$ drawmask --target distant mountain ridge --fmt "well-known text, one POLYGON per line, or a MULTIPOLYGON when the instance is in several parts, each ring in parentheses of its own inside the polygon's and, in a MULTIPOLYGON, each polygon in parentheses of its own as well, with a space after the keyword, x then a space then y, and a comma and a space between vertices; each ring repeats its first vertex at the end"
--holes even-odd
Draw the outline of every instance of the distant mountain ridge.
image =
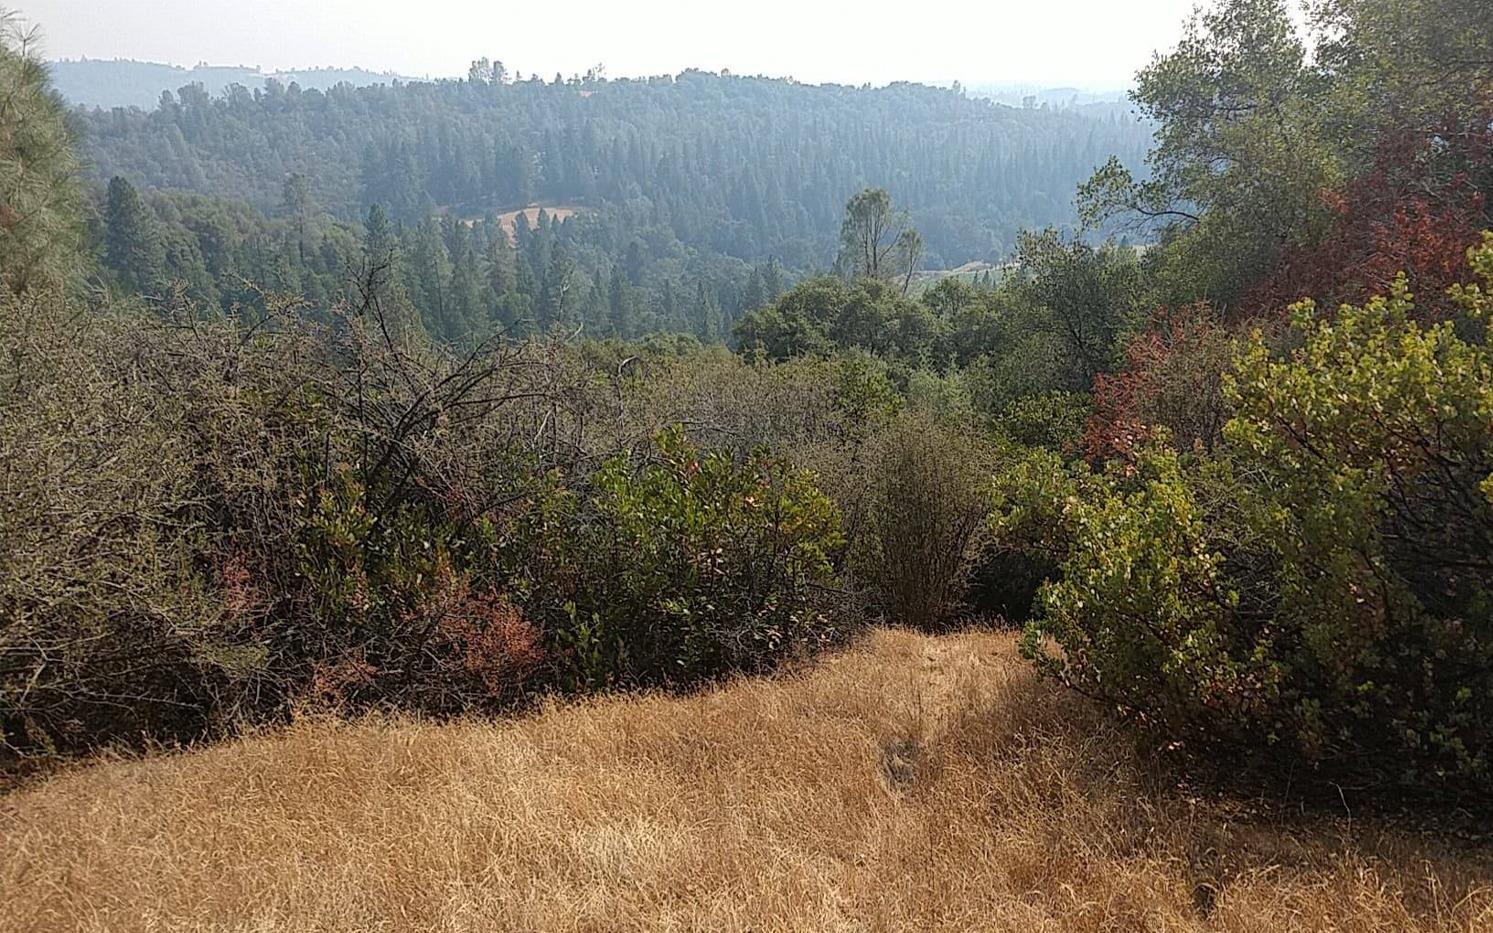
POLYGON ((1129 107, 1129 92, 1122 88, 1083 88, 1067 86, 1055 87, 1029 83, 972 83, 964 85, 964 90, 972 97, 988 99, 1011 106, 1026 107, 1045 106, 1059 108, 1074 108, 1121 104, 1129 107))
POLYGON ((216 96, 235 83, 249 89, 263 88, 271 79, 288 86, 293 81, 305 89, 325 90, 343 83, 361 87, 416 79, 386 72, 380 73, 360 68, 325 67, 267 72, 252 66, 214 66, 203 63, 190 68, 168 64, 121 59, 110 60, 82 59, 49 62, 54 86, 69 104, 93 108, 136 107, 149 110, 156 106, 163 91, 174 91, 189 84, 201 84, 210 95, 216 96))
POLYGON ((266 213, 284 209, 286 178, 301 174, 319 208, 346 221, 360 220, 377 204, 395 220, 413 224, 437 210, 468 219, 532 205, 585 207, 582 226, 611 231, 613 249, 636 239, 663 256, 673 245, 755 264, 772 258, 790 270, 823 268, 833 261, 846 200, 865 187, 883 187, 908 211, 923 238, 929 267, 946 268, 1007 257, 1022 229, 1074 226, 1073 190, 1112 157, 1139 168, 1151 143, 1152 130, 1120 103, 1087 107, 1009 107, 947 88, 900 82, 880 88, 806 84, 777 79, 689 71, 644 79, 444 80, 296 93, 276 81, 263 92, 214 96, 196 88, 151 110, 91 111, 80 118, 84 154, 99 185, 118 174, 139 187, 192 192, 243 201, 266 213))

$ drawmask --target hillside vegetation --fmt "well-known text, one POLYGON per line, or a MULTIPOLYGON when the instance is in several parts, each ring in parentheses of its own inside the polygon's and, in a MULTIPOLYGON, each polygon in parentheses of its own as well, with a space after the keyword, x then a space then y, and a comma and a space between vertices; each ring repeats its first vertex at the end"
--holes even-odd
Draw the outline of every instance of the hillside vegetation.
POLYGON ((791 269, 824 268, 832 259, 840 207, 860 188, 880 183, 911 209, 938 266, 1003 256, 1023 228, 1073 224, 1072 189, 1112 154, 1138 167, 1150 131, 1120 107, 1089 111, 1021 110, 966 97, 957 91, 904 83, 872 89, 694 72, 643 79, 515 80, 499 65, 476 69, 468 80, 317 90, 276 83, 262 90, 231 86, 221 97, 189 84, 148 110, 81 110, 85 154, 101 182, 119 174, 137 185, 242 200, 265 212, 278 207, 286 174, 302 173, 314 200, 342 220, 360 220, 374 203, 399 220, 414 221, 435 209, 456 209, 470 216, 543 202, 597 207, 591 223, 616 242, 638 238, 656 256, 675 246, 757 262, 774 257, 791 269))
POLYGON ((0 931, 196 929, 274 930, 747 930, 1380 931, 1476 931, 1493 924, 1493 863, 1488 855, 1345 814, 1307 819, 1199 797, 1169 785, 1099 713, 1037 679, 1006 634, 928 636, 879 630, 858 646, 807 671, 765 681, 741 681, 695 697, 638 696, 559 705, 511 722, 313 721, 198 752, 102 764, 13 795, 0 804, 0 885, 8 895, 0 931))
MULTIPOLYGON (((1151 132, 1121 103, 1065 109, 1011 108, 949 90, 903 82, 879 89, 698 72, 611 81, 596 73, 551 80, 519 76, 486 59, 473 63, 467 79, 380 84, 282 80, 212 68, 158 89, 143 107, 78 107, 71 113, 95 198, 91 236, 113 279, 158 301, 178 287, 198 303, 225 311, 262 303, 253 286, 300 295, 325 306, 344 294, 348 267, 363 261, 363 245, 400 254, 396 279, 431 333, 444 341, 583 325, 587 335, 635 338, 659 331, 694 333, 709 343, 727 340, 736 318, 774 298, 793 280, 833 265, 843 204, 866 186, 887 187, 921 231, 919 259, 936 268, 1006 258, 1025 228, 1075 225, 1074 187, 1111 156, 1138 170, 1151 132), (113 246, 123 240, 138 245, 126 256, 113 246)), ((64 93, 80 73, 127 69, 127 64, 87 62, 57 66, 64 93)))
POLYGON ((850 89, 692 73, 661 80, 510 81, 500 63, 476 62, 467 81, 368 89, 186 92, 152 110, 67 114, 26 35, 0 13, 0 771, 12 791, 0 800, 0 928, 84 928, 1485 930, 1493 927, 1486 819, 1493 802, 1493 8, 1483 0, 1324 0, 1302 26, 1285 0, 1215 0, 1138 76, 1134 101, 1157 129, 1143 172, 1098 133, 1075 150, 1043 128, 1081 115, 1004 110, 935 88, 850 89), (917 288, 919 272, 965 237, 993 246, 1009 226, 1017 262, 917 288), (1046 188, 1102 148, 1112 151, 1075 194, 1089 234, 1017 227, 1069 197, 1046 188), (121 174, 89 181, 73 154, 80 125, 121 174), (1098 236, 1107 223, 1138 231, 1146 246, 1098 236), (1016 633, 948 634, 987 619, 1016 633))

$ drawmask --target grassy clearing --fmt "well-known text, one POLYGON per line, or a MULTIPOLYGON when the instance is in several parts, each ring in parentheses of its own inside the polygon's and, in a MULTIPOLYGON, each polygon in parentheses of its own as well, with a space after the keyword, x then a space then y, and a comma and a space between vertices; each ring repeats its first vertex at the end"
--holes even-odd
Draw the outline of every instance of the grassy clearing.
POLYGON ((793 677, 738 682, 701 696, 601 699, 500 723, 314 722, 192 753, 93 765, 0 799, 0 930, 1014 930, 1493 930, 1493 857, 1359 819, 1281 823, 1234 806, 1192 801, 1151 781, 1129 745, 1079 703, 1036 681, 1005 634, 970 634, 938 638, 881 630, 863 644, 793 677))
POLYGON ((539 214, 543 212, 555 220, 562 222, 581 212, 583 208, 576 206, 554 205, 535 205, 498 214, 498 222, 509 237, 511 243, 516 243, 516 229, 518 217, 523 216, 528 226, 532 228, 537 226, 539 214))

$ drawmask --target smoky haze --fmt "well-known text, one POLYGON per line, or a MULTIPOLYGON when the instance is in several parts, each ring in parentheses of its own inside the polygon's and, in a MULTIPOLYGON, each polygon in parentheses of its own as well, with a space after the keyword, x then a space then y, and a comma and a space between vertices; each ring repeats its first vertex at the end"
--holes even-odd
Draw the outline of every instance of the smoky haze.
POLYGON ((612 76, 670 73, 689 68, 784 76, 812 82, 881 83, 898 80, 1067 84, 1093 88, 1121 87, 1155 50, 1174 44, 1193 0, 1000 2, 844 3, 767 0, 729 5, 689 0, 581 0, 567 4, 437 0, 418 4, 389 0, 31 0, 8 5, 43 31, 45 53, 52 58, 123 58, 179 64, 255 65, 269 70, 351 65, 414 76, 455 76, 475 57, 493 57, 526 74, 579 74, 601 63, 612 76))

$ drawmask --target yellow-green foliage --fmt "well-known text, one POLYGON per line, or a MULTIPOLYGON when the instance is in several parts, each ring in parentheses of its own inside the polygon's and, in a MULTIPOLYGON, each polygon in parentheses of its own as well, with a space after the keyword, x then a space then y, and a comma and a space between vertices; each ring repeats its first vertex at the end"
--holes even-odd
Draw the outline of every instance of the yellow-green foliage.
MULTIPOLYGON (((1314 763, 1336 777, 1456 795, 1493 793, 1493 500, 1493 356, 1483 339, 1465 339, 1454 322, 1425 326, 1413 321, 1411 298, 1403 280, 1386 296, 1324 317, 1308 304, 1295 309, 1299 347, 1277 356, 1258 335, 1242 350, 1226 386, 1235 412, 1214 455, 1183 459, 1165 450, 1149 450, 1131 467, 1100 476, 1068 472, 1051 461, 1027 468, 1048 478, 1002 498, 997 528, 1011 540, 1035 523, 1049 528, 1039 540, 1065 553, 1062 578, 1045 589, 1043 613, 1028 627, 1026 649, 1043 668, 1083 690, 1106 698, 1194 751, 1216 746, 1314 763)), ((1471 257, 1485 282, 1458 290, 1466 332, 1479 331, 1493 274, 1492 238, 1471 257)))
POLYGON ((831 556, 842 543, 838 509, 813 485, 813 477, 760 450, 745 457, 701 451, 676 427, 655 438, 656 460, 640 465, 618 456, 595 475, 594 517, 565 530, 581 544, 567 575, 578 583, 567 595, 580 619, 588 619, 621 653, 615 678, 630 683, 687 682, 733 670, 763 668, 790 652, 812 647, 834 631, 819 588, 832 580, 831 556))

